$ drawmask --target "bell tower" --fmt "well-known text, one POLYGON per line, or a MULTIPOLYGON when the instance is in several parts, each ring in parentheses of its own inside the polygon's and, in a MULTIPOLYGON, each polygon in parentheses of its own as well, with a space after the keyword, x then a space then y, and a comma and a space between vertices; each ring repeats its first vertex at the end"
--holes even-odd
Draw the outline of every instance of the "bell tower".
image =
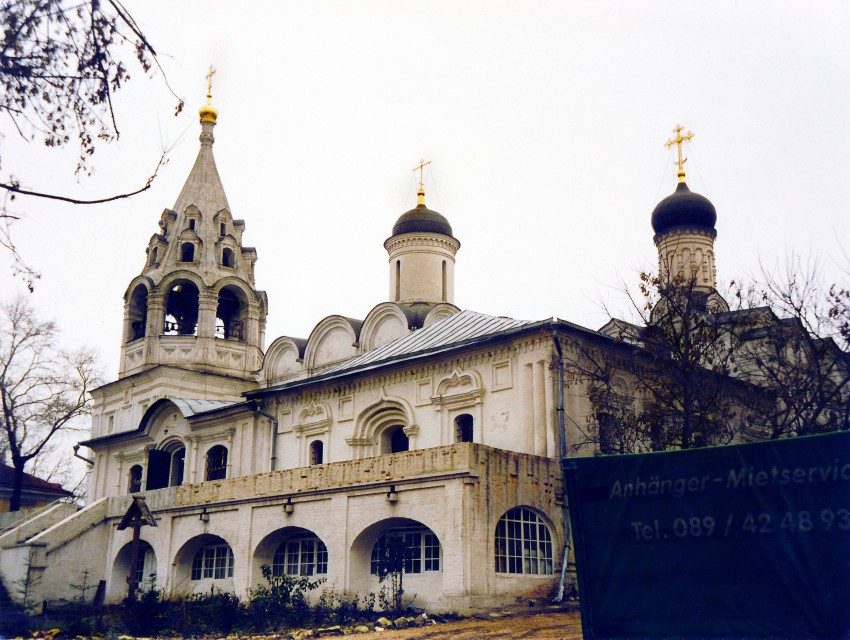
POLYGON ((255 289, 254 270, 257 254, 255 248, 242 246, 245 222, 232 216, 213 156, 214 130, 219 112, 211 104, 212 75, 216 72, 211 68, 208 78, 207 102, 199 111, 201 131, 199 152, 187 179, 173 207, 162 212, 158 230, 149 240, 146 260, 140 275, 133 279, 125 293, 124 318, 119 379, 159 365, 163 365, 253 380, 261 366, 267 309, 266 293, 255 289))

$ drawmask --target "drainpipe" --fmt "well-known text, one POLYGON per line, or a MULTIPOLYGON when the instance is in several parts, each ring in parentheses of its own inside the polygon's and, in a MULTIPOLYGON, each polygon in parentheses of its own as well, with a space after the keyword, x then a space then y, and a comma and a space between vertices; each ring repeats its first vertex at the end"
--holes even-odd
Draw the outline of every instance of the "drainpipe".
POLYGON ((563 465, 567 457, 567 448, 564 403, 564 367, 563 354, 558 333, 553 331, 552 336, 554 345, 557 352, 557 361, 556 365, 557 375, 557 404, 556 408, 560 438, 560 459, 562 470, 563 498, 564 546, 563 559, 558 589, 552 602, 558 603, 564 601, 564 594, 568 561, 570 549, 570 538, 571 534, 568 496, 566 490, 566 483, 563 477, 563 465))
POLYGON ((255 400, 255 410, 257 414, 267 418, 271 421, 272 426, 271 433, 271 448, 270 471, 276 471, 276 446, 278 430, 278 419, 273 415, 265 411, 261 407, 261 403, 259 400, 255 400))
POLYGON ((91 465, 94 465, 94 461, 79 454, 78 451, 79 450, 81 445, 77 444, 73 446, 74 456, 82 460, 91 465))

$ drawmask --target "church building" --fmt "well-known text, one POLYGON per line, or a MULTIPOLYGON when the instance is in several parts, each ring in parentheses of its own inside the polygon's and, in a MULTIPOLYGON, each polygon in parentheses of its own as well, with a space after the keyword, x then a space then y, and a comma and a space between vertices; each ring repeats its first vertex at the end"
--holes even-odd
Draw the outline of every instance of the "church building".
MULTIPOLYGON (((66 504, 46 510, 0 537, 0 570, 7 585, 20 578, 23 571, 36 572, 37 601, 70 600, 83 573, 100 583, 106 602, 119 602, 128 594, 128 574, 142 587, 152 575, 165 594, 182 595, 219 589, 242 597, 263 581, 262 566, 275 573, 326 579, 321 588, 362 598, 381 589, 377 568, 391 538, 405 543, 404 601, 426 609, 467 611, 531 600, 545 601, 574 581, 560 463, 562 455, 596 455, 594 446, 576 447, 575 428, 594 418, 586 388, 564 374, 565 351, 582 342, 612 344, 613 326, 601 333, 558 319, 527 321, 484 315, 455 305, 454 276, 462 245, 445 216, 428 208, 421 179, 417 207, 399 216, 383 244, 388 256, 388 299, 377 303, 364 319, 327 316, 306 337, 276 336, 266 348, 267 295, 254 286, 258 251, 243 244, 246 222, 234 217, 212 155, 217 112, 209 103, 200 110, 200 152, 173 207, 164 210, 147 245, 145 264, 126 289, 119 378, 95 390, 91 437, 81 443, 91 460, 87 506, 70 514, 66 504), (142 498, 152 523, 140 528, 134 554, 133 528, 120 526, 136 496, 142 498)), ((681 182, 675 193, 659 205, 652 218, 661 269, 692 270, 708 290, 714 288, 714 207, 681 182)))

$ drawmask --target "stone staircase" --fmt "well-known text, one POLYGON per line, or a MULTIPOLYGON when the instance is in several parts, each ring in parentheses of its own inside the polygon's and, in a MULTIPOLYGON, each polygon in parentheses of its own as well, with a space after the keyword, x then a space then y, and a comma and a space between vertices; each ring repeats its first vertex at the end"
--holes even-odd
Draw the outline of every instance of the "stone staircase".
POLYGON ((104 498, 82 509, 78 509, 77 505, 68 503, 55 503, 46 508, 37 510, 11 528, 7 527, 0 535, 0 580, 9 588, 26 580, 32 587, 31 601, 38 603, 50 598, 50 576, 44 575, 48 568, 47 555, 56 551, 105 521, 107 500, 104 498))
POLYGON ((16 512, 16 515, 21 514, 15 519, 9 519, 4 526, 0 527, 0 550, 6 546, 25 542, 35 536, 74 514, 79 510, 76 504, 63 502, 55 502, 38 509, 16 512))

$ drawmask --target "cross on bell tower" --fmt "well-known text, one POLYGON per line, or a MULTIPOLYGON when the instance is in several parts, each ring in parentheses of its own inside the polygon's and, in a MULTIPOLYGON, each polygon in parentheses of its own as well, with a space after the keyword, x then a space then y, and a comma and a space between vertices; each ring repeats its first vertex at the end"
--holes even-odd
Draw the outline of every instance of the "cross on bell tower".
POLYGON ((211 94, 212 86, 212 80, 217 71, 211 64, 209 70, 205 77, 208 81, 207 96, 208 101, 210 101, 212 96, 211 94))

